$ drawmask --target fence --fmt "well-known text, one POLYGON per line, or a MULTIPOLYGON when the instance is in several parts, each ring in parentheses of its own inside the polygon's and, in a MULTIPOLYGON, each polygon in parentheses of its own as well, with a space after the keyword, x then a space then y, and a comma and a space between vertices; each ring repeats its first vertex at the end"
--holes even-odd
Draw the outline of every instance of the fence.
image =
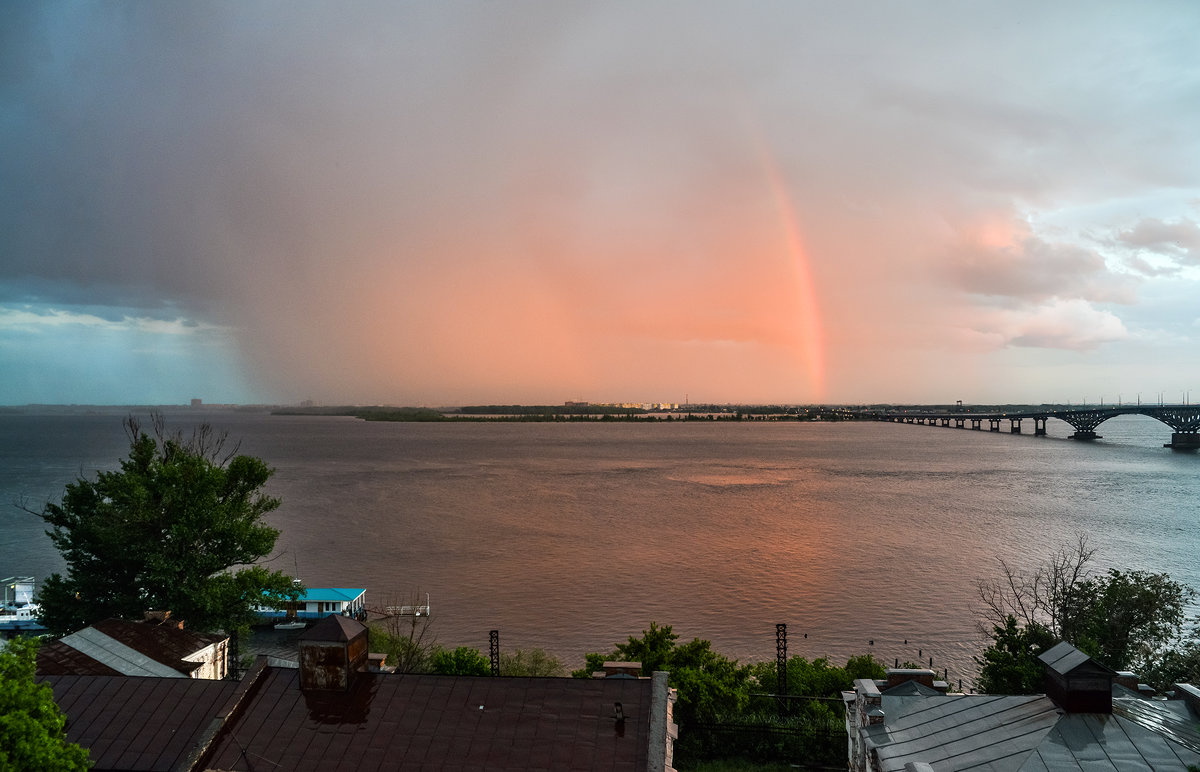
POLYGON ((844 728, 808 725, 784 726, 773 723, 740 723, 706 723, 684 728, 676 744, 675 756, 677 760, 690 761, 735 758, 764 762, 789 763, 812 769, 845 769, 847 762, 847 735, 844 728))

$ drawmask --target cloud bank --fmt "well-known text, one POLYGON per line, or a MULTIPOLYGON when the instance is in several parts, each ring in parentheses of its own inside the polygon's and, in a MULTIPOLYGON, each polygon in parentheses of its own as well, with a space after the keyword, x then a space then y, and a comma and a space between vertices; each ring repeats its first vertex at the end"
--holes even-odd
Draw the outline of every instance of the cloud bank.
MULTIPOLYGON (((1193 4, 980 4, 656 3, 357 3, 346 6, 254 2, 223 5, 48 3, 11 8, 0 38, 0 139, 10 151, 0 159, 0 309, 52 319, 87 313, 133 329, 145 318, 167 323, 159 345, 210 367, 241 396, 270 401, 427 403, 591 400, 840 401, 937 398, 946 389, 973 391, 981 399, 1034 399, 1012 355, 1037 348, 1074 356, 1154 357, 1136 345, 1196 317, 1188 303, 1141 308, 1155 281, 1194 282, 1198 250, 1200 67, 1187 31, 1200 16, 1193 4), (977 376, 948 376, 938 361, 960 357, 977 376)), ((43 342, 69 356, 80 334, 74 326, 43 342)), ((142 371, 107 369, 113 380, 144 381, 142 371)), ((220 389, 213 378, 198 377, 193 388, 220 389)))

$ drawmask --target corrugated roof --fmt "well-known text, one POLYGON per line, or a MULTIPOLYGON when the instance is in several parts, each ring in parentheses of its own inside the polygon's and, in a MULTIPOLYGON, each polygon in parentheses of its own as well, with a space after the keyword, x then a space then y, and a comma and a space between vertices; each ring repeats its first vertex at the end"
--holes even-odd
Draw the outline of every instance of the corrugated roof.
POLYGON ((239 722, 219 737, 206 766, 224 770, 250 770, 246 758, 253 759, 253 769, 319 770, 329 772, 387 769, 511 769, 534 770, 586 769, 630 771, 647 768, 651 684, 650 680, 465 677, 410 675, 360 674, 348 693, 301 693, 298 671, 271 669, 239 722), (613 717, 615 702, 621 702, 626 719, 620 732, 613 717))
POLYGON ((67 716, 67 739, 88 748, 96 769, 119 769, 134 772, 166 772, 173 769, 188 753, 228 700, 240 687, 239 682, 175 678, 129 678, 121 676, 94 676, 58 675, 38 677, 53 689, 56 702, 67 716))

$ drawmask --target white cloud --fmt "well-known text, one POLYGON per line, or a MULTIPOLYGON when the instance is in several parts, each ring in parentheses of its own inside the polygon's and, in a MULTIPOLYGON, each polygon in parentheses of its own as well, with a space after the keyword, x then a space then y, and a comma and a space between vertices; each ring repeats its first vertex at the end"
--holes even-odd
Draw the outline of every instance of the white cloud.
POLYGON ((983 315, 971 328, 972 335, 1008 347, 1042 348, 1084 351, 1093 349, 1103 344, 1126 339, 1129 334, 1120 318, 1109 311, 1096 308, 1085 300, 1053 298, 1047 302, 1027 309, 997 309, 983 315))

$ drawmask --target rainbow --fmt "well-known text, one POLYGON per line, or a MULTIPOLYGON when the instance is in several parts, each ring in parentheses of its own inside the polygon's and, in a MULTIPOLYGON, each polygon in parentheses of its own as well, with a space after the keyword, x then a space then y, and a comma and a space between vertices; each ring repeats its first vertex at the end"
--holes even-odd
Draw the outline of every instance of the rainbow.
POLYGON ((777 163, 760 137, 757 144, 764 174, 779 220, 790 264, 793 268, 798 304, 798 353, 808 376, 811 396, 814 401, 824 400, 826 374, 825 341, 818 302, 811 271, 810 262, 801 231, 798 217, 777 163))

